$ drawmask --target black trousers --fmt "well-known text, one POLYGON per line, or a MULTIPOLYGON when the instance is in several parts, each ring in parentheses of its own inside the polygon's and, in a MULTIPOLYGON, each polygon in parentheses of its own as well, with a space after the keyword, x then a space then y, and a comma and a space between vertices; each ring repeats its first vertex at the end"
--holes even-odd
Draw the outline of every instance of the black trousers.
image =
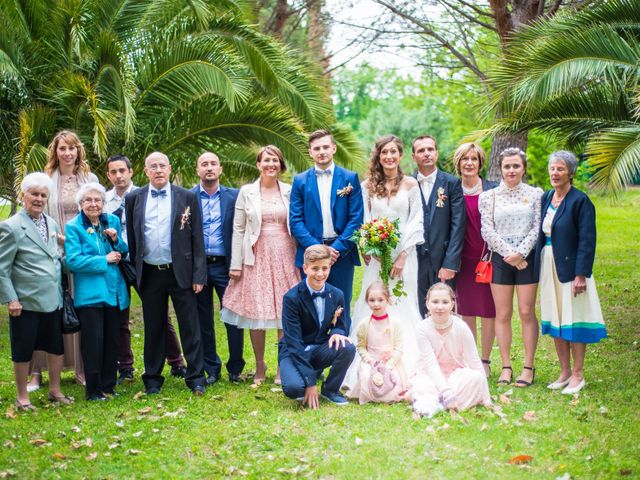
POLYGON ((80 307, 76 309, 81 325, 81 353, 84 364, 87 398, 100 393, 110 394, 114 392, 117 378, 117 363, 119 347, 119 328, 120 312, 118 307, 102 306, 104 307, 80 307))
MULTIPOLYGON (((219 256, 220 260, 207 265, 208 279, 207 284, 197 296, 198 314, 204 359, 204 368, 208 376, 220 377, 222 362, 217 352, 214 322, 214 307, 213 292, 215 291, 221 304, 229 280, 228 273, 224 257, 219 256)), ((245 366, 245 361, 243 357, 244 339, 244 330, 232 325, 225 323, 229 355, 229 359, 225 366, 229 373, 239 375, 245 366)))
POLYGON ((161 270, 151 265, 144 264, 143 282, 139 292, 142 301, 144 328, 144 355, 145 373, 141 376, 146 388, 161 388, 164 381, 162 374, 166 353, 168 302, 170 296, 176 314, 184 356, 187 363, 187 371, 185 379, 187 386, 192 389, 199 385, 204 386, 205 381, 203 373, 203 355, 197 309, 196 296, 191 287, 185 289, 179 286, 172 269, 161 270))
MULTIPOLYGON (((426 311, 426 295, 430 287, 434 284, 440 282, 438 275, 441 265, 433 265, 431 258, 428 252, 422 254, 419 245, 417 254, 418 260, 418 303, 420 314, 424 318, 426 311)), ((453 279, 446 282, 455 292, 455 276, 453 279)))

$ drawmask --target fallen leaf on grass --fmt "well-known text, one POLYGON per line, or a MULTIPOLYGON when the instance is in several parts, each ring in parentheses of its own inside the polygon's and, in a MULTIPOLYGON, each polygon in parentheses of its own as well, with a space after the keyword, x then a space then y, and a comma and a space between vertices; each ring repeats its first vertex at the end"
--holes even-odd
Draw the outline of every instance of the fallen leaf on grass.
POLYGON ((142 415, 144 415, 150 413, 152 409, 152 407, 148 406, 138 410, 138 413, 142 415))
POLYGON ((84 443, 80 442, 73 442, 72 441, 71 446, 74 449, 78 449, 84 446, 84 443))
POLYGON ((16 472, 13 470, 6 470, 4 471, 0 471, 0 478, 3 478, 1 479, 12 477, 16 475, 16 472))
POLYGON ((282 388, 274 387, 272 389, 271 387, 271 392, 282 392, 282 388))
POLYGON ((15 419, 16 417, 15 411, 13 407, 14 406, 9 406, 9 407, 6 412, 6 418, 9 419, 15 419))
POLYGON ((604 406, 600 406, 599 411, 599 413, 605 416, 608 414, 608 409, 604 406))
POLYGON ((169 417, 174 418, 183 413, 185 410, 181 408, 178 408, 176 411, 172 412, 165 412, 163 416, 164 417, 169 417))
POLYGON ((504 392, 503 394, 507 396, 511 396, 513 394, 513 390, 511 387, 510 389, 504 392))
POLYGON ((6 448, 13 448, 15 447, 14 443, 10 440, 8 440, 4 442, 3 446, 6 448))
POLYGON ((93 441, 91 437, 85 439, 85 445, 88 447, 92 447, 93 445, 93 441))
POLYGON ((144 453, 140 450, 134 449, 130 449, 126 452, 130 455, 138 455, 142 453, 144 453))
POLYGON ((115 424, 117 427, 122 428, 123 428, 125 424, 124 421, 116 421, 115 424))
POLYGON ((446 430, 450 428, 450 425, 447 423, 443 424, 443 425, 438 427, 437 430, 446 430))
POLYGON ((132 436, 136 438, 140 437, 141 436, 143 432, 141 431, 139 431, 132 434, 132 436))
POLYGON ((116 448, 120 446, 120 444, 118 443, 113 443, 108 445, 108 449, 111 450, 116 448))
POLYGON ((240 476, 244 476, 248 475, 248 472, 233 466, 231 466, 228 468, 228 472, 231 474, 240 475, 240 476))
POLYGON ((488 426, 486 423, 483 423, 480 428, 480 431, 484 432, 484 431, 488 430, 489 427, 488 426))
POLYGON ((579 404, 580 401, 579 397, 575 397, 568 403, 572 406, 575 406, 579 404))
POLYGON ((530 463, 533 459, 533 457, 529 455, 523 455, 518 455, 513 457, 509 460, 509 464, 515 465, 526 464, 530 463))
POLYGON ((45 440, 40 438, 36 438, 29 441, 30 444, 36 446, 41 446, 46 445, 49 443, 45 440))
POLYGON ((505 404, 506 405, 511 404, 512 402, 509 397, 504 394, 501 394, 499 398, 501 403, 505 404))
POLYGON ((80 433, 81 430, 80 427, 76 426, 72 426, 74 427, 71 427, 71 431, 75 433, 80 433))
POLYGON ((359 446, 363 444, 363 440, 361 438, 357 437, 355 439, 355 445, 358 446, 359 446))
POLYGON ((535 413, 535 411, 528 411, 523 415, 523 419, 530 422, 534 422, 538 420, 538 418, 535 413))
POLYGON ((279 473, 290 474, 288 475, 296 476, 300 474, 301 472, 305 467, 303 466, 295 466, 297 467, 287 468, 278 468, 277 471, 279 473))
POLYGON ((142 391, 138 391, 133 397, 134 400, 137 400, 141 398, 145 393, 142 391))
POLYGON ((94 452, 96 451, 92 452, 88 455, 85 458, 86 461, 93 461, 98 456, 98 452, 94 452))
POLYGON ((619 472, 621 476, 630 476, 632 474, 632 470, 630 469, 624 468, 626 469, 621 469, 619 472))
POLYGON ((555 480, 571 480, 571 475, 567 472, 566 472, 561 476, 557 476, 555 480))
POLYGON ((62 460, 66 459, 66 456, 63 454, 59 452, 56 452, 52 454, 55 459, 62 460))

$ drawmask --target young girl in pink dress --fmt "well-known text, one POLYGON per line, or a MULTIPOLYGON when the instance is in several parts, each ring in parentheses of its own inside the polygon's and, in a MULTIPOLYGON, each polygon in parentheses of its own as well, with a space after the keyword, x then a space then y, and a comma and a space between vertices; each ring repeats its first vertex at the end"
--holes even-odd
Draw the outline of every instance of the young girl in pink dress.
POLYGON ((358 398, 360 405, 370 402, 383 403, 391 403, 403 400, 406 390, 407 380, 402 360, 402 324, 389 316, 387 312, 387 308, 391 301, 389 289, 381 281, 376 281, 367 288, 365 296, 366 301, 372 313, 369 317, 359 322, 356 334, 359 359, 357 382, 349 393, 350 398, 358 398))
POLYGON ((430 416, 441 408, 463 410, 479 404, 486 406, 490 404, 490 397, 485 373, 479 357, 473 336, 467 324, 460 318, 452 314, 455 302, 454 291, 445 283, 436 283, 428 291, 426 304, 429 314, 418 327, 417 340, 420 353, 415 375, 412 380, 410 393, 415 411, 420 414, 430 416))

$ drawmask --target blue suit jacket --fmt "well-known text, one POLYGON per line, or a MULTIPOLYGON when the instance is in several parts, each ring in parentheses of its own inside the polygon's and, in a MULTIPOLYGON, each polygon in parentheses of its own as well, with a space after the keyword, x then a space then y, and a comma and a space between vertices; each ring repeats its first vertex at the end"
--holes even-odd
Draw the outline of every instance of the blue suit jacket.
MULTIPOLYGON (((222 228, 223 245, 227 269, 229 269, 231 261, 232 251, 233 219, 234 221, 235 206, 239 191, 239 189, 227 187, 220 185, 219 188, 221 196, 220 201, 222 228)), ((200 199, 201 186, 198 184, 190 190, 196 195, 202 213, 202 203, 200 199)), ((200 218, 204 218, 202 214, 200 218)))
POLYGON ((65 239, 66 266, 73 273, 74 295, 74 306, 79 307, 103 303, 112 306, 118 306, 122 310, 129 306, 129 296, 128 289, 117 264, 108 264, 106 256, 109 252, 116 250, 125 256, 128 251, 127 245, 123 240, 121 234, 121 224, 119 218, 110 214, 103 214, 102 218, 106 223, 105 227, 116 229, 118 236, 117 242, 112 246, 106 238, 100 239, 96 233, 88 233, 87 229, 92 227, 85 219, 84 223, 82 211, 66 224, 65 239))
MULTIPOLYGON (((331 209, 333 226, 338 238, 331 246, 340 252, 340 259, 346 259, 355 265, 361 265, 356 245, 350 240, 354 232, 361 226, 363 219, 363 207, 361 189, 357 174, 335 165, 332 179, 331 194, 331 209), (338 196, 337 191, 349 185, 353 187, 349 195, 338 196)), ((290 208, 290 229, 298 244, 296 255, 296 265, 300 267, 303 263, 304 250, 311 245, 322 243, 323 222, 315 168, 312 168, 295 176, 292 185, 290 208)))
MULTIPOLYGON (((551 236, 555 266, 560 282, 565 283, 573 281, 578 274, 589 278, 592 274, 596 245, 596 236, 595 207, 586 194, 572 187, 558 208, 552 224, 551 236)), ((540 273, 541 259, 541 251, 545 244, 545 237, 541 228, 536 249, 535 267, 537 272, 540 273)), ((544 219, 552 198, 554 190, 550 190, 544 194, 541 200, 541 218, 544 219)))
POLYGON ((347 335, 342 315, 338 318, 335 326, 331 325, 335 311, 340 307, 344 307, 344 297, 342 291, 329 284, 325 284, 325 314, 320 325, 315 307, 305 280, 288 291, 283 298, 283 310, 282 314, 283 338, 279 344, 279 359, 291 358, 305 382, 305 387, 316 384, 316 371, 310 363, 311 351, 307 346, 326 344, 332 334, 347 335))

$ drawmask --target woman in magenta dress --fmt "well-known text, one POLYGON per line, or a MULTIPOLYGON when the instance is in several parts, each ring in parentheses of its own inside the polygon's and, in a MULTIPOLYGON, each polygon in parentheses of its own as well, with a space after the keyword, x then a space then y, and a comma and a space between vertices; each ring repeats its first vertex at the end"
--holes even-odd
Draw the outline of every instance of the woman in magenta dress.
POLYGON ((497 183, 484 180, 480 176, 486 157, 484 150, 476 143, 464 143, 458 147, 454 155, 453 161, 456 171, 461 178, 466 209, 467 219, 460 271, 457 277, 456 290, 458 313, 468 325, 477 342, 476 316, 481 318, 481 357, 486 376, 490 373, 490 356, 495 337, 495 306, 489 284, 480 284, 475 281, 475 268, 483 253, 488 251, 481 235, 481 219, 478 207, 478 200, 481 192, 497 187, 497 183))
MULTIPOLYGON (((300 282, 300 274, 295 265, 296 244, 291 236, 289 226, 289 207, 291 186, 278 180, 279 174, 287 169, 282 152, 275 146, 269 145, 260 149, 257 155, 257 167, 260 172, 260 178, 253 183, 242 187, 239 193, 235 208, 232 254, 229 276, 230 282, 222 301, 221 319, 226 323, 250 330, 250 336, 256 361, 254 384, 261 385, 266 378, 266 366, 264 359, 267 329, 278 329, 278 341, 282 336, 282 300, 285 293, 300 282)), ((280 383, 279 369, 274 383, 280 383)))
POLYGON ((477 350, 473 337, 466 323, 452 313, 455 303, 454 291, 445 283, 436 283, 427 292, 427 305, 428 315, 418 328, 417 337, 420 353, 415 375, 411 382, 411 388, 407 396, 411 399, 415 412, 421 415, 430 416, 442 408, 447 409, 464 410, 477 405, 487 406, 491 403, 487 380, 477 350))

